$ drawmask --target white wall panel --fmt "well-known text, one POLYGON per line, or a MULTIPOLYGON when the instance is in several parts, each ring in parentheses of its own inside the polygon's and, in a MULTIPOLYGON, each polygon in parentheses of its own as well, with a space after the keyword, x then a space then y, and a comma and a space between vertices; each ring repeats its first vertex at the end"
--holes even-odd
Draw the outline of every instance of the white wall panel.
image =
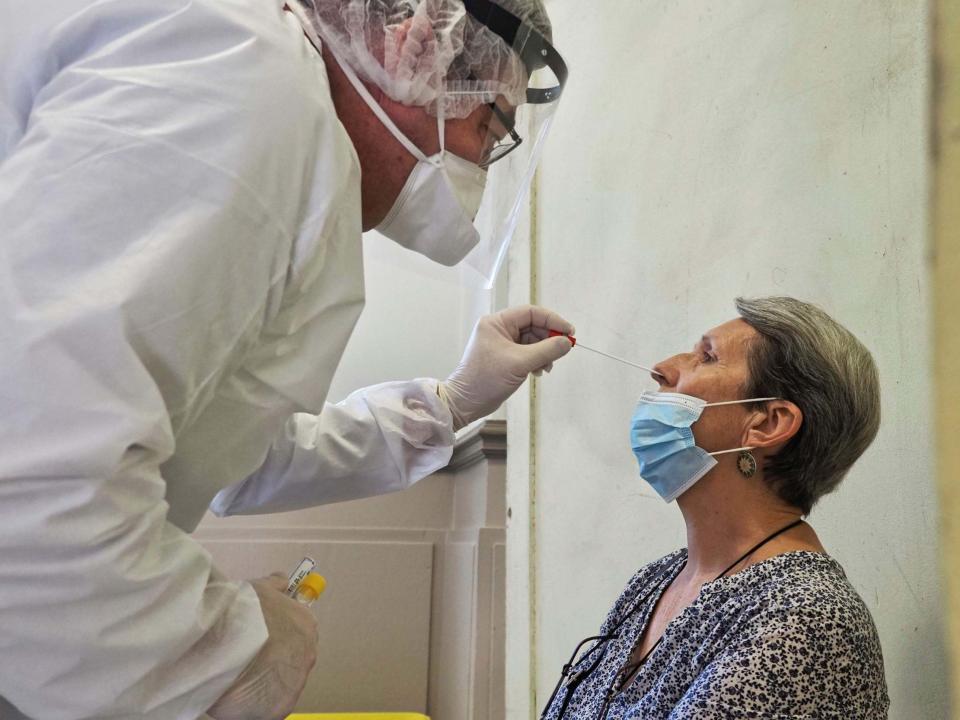
POLYGON ((326 593, 312 606, 319 622, 319 659, 297 708, 302 712, 425 712, 436 720, 500 720, 504 717, 505 507, 505 472, 506 430, 502 422, 488 422, 459 437, 449 466, 400 493, 288 513, 205 519, 194 536, 213 554, 216 566, 230 578, 254 578, 279 570, 290 570, 304 554, 313 557, 328 582, 326 593))
POLYGON ((267 538, 204 540, 204 545, 216 557, 218 567, 232 578, 257 578, 291 564, 291 558, 313 557, 329 585, 313 608, 319 624, 319 658, 297 707, 304 712, 321 708, 328 712, 395 711, 423 712, 427 711, 431 604, 434 543, 428 539, 421 542, 301 540, 283 535, 282 530, 267 538))

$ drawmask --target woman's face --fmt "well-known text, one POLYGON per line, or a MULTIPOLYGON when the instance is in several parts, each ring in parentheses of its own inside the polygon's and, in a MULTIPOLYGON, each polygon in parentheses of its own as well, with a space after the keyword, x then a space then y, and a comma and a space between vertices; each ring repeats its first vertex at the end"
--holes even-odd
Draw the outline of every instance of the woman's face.
MULTIPOLYGON (((713 402, 744 399, 743 392, 749 378, 748 353, 750 342, 759 336, 757 332, 739 317, 707 331, 690 352, 678 354, 656 364, 654 369, 663 376, 653 378, 659 382, 661 391, 682 393, 713 402)), ((697 445, 709 452, 713 452, 741 447, 752 410, 746 404, 705 408, 701 417, 693 426, 697 445)))

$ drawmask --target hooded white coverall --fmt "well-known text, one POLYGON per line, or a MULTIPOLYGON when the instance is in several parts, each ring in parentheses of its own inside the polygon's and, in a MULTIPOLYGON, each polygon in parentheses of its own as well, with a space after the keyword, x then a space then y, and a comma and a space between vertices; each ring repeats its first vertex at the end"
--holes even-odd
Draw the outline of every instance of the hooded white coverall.
POLYGON ((430 380, 396 383, 360 391, 338 406, 323 405, 329 384, 363 304, 359 163, 332 104, 323 62, 281 0, 2 0, 0 7, 0 569, 0 719, 73 720, 92 718, 196 719, 222 695, 265 642, 267 632, 253 588, 218 577, 208 554, 188 536, 218 491, 214 509, 222 514, 285 510, 397 490, 445 465, 453 448, 452 420, 430 380))

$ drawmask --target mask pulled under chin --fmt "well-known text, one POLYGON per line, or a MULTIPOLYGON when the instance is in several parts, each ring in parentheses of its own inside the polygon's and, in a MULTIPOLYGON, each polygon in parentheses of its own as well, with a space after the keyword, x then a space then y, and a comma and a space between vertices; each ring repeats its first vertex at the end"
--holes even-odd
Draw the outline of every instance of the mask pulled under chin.
POLYGON ((485 189, 486 174, 481 168, 449 152, 446 152, 418 161, 389 213, 376 229, 388 238, 445 266, 456 266, 479 243, 480 235, 473 224, 485 189))
POLYGON ((696 445, 692 427, 706 407, 751 403, 778 399, 771 397, 708 403, 702 399, 678 393, 656 392, 643 392, 631 420, 631 445, 638 463, 641 477, 668 503, 673 502, 718 464, 715 456, 753 448, 739 448, 709 453, 696 445))

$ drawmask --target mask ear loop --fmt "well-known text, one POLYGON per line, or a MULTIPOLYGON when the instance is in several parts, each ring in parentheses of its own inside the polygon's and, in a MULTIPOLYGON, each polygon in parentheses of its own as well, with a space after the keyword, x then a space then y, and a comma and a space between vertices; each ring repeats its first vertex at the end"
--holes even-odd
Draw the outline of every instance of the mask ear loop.
POLYGON ((745 451, 751 451, 757 448, 750 446, 748 447, 744 447, 722 451, 708 453, 709 455, 714 456, 745 451))
MULTIPOLYGON (((753 402, 761 402, 777 400, 781 398, 771 397, 764 398, 757 398, 742 400, 728 401, 705 404, 705 407, 721 406, 728 405, 741 404, 753 402)), ((709 455, 714 456, 745 451, 751 451, 757 448, 751 446, 708 453, 709 455)))
POLYGON ((773 397, 765 397, 763 398, 756 398, 740 400, 727 401, 710 403, 706 403, 703 407, 723 406, 727 405, 742 404, 778 400, 781 398, 773 397))

